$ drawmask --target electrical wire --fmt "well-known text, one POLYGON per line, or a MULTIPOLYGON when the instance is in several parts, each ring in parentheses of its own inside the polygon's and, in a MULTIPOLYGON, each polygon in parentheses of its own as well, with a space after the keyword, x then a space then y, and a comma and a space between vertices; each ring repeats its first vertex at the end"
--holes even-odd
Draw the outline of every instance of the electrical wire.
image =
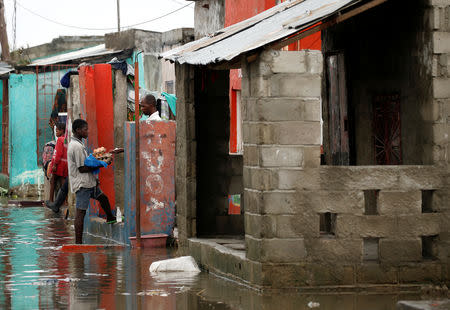
MULTIPOLYGON (((17 1, 17 5, 19 6, 30 13, 43 19, 49 22, 51 22, 57 24, 61 26, 78 29, 84 30, 99 31, 104 31, 113 30, 117 29, 117 27, 107 28, 97 28, 83 27, 65 24, 51 19, 41 15, 25 7, 17 1)), ((158 20, 168 16, 177 12, 193 4, 192 3, 192 2, 172 11, 158 17, 138 23, 121 27, 122 28, 131 28, 158 20)))

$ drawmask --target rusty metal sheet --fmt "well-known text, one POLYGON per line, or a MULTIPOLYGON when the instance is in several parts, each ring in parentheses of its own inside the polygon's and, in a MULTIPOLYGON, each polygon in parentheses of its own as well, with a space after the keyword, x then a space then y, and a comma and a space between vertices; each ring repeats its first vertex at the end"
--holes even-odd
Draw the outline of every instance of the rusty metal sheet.
POLYGON ((204 65, 231 60, 242 54, 256 49, 263 46, 290 36, 328 17, 353 4, 360 2, 359 0, 296 0, 282 3, 245 21, 223 29, 217 32, 211 37, 206 37, 161 54, 160 57, 171 61, 175 61, 181 64, 185 63, 195 65, 204 65))
MULTIPOLYGON (((175 142, 176 122, 170 121, 146 121, 140 123, 140 145, 141 203, 141 231, 142 235, 151 234, 171 234, 175 220, 175 142)), ((125 211, 126 225, 129 230, 128 235, 135 236, 135 215, 136 211, 135 200, 135 161, 134 122, 127 122, 125 125, 125 211)))

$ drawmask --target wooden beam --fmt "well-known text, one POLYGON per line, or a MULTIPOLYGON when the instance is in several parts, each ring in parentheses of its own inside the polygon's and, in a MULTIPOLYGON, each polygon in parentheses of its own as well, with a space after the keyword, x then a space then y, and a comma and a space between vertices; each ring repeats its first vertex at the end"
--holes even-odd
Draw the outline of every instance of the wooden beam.
POLYGON ((10 59, 10 55, 8 39, 7 32, 5 17, 5 13, 4 4, 3 0, 0 0, 0 45, 2 49, 1 59, 5 61, 11 60, 10 59))
POLYGON ((298 41, 315 33, 326 29, 334 25, 344 21, 359 14, 377 6, 389 0, 374 0, 354 9, 343 14, 339 15, 328 21, 307 30, 303 31, 288 38, 283 39, 270 45, 270 49, 280 49, 286 46, 298 41))

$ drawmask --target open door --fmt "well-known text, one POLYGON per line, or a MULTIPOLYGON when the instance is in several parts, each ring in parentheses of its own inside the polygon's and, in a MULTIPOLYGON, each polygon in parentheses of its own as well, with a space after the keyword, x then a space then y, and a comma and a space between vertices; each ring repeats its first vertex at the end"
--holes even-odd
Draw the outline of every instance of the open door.
POLYGON ((326 59, 326 68, 328 92, 328 105, 329 127, 329 146, 331 165, 349 165, 349 134, 348 111, 347 89, 346 82, 346 77, 344 55, 343 53, 336 53, 329 55, 326 59))

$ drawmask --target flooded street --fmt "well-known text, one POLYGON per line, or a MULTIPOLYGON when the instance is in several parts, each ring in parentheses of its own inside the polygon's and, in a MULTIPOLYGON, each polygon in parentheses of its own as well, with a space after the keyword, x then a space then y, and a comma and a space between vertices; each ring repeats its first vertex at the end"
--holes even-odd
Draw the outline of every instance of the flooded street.
MULTIPOLYGON (((155 250, 147 249, 140 252, 129 248, 104 250, 93 253, 68 253, 61 251, 60 246, 73 243, 73 228, 57 215, 41 207, 21 208, 1 204, 0 209, 0 309, 190 309, 308 309, 312 307, 318 309, 395 309, 395 304, 398 299, 419 299, 419 296, 398 293, 390 295, 358 294, 325 294, 315 295, 284 292, 280 293, 263 294, 233 282, 205 273, 194 276, 184 276, 177 273, 160 274, 154 277, 149 274, 148 268, 153 261, 176 256, 176 251, 164 249, 155 250)), ((103 241, 87 238, 88 242, 99 243, 103 241)))

